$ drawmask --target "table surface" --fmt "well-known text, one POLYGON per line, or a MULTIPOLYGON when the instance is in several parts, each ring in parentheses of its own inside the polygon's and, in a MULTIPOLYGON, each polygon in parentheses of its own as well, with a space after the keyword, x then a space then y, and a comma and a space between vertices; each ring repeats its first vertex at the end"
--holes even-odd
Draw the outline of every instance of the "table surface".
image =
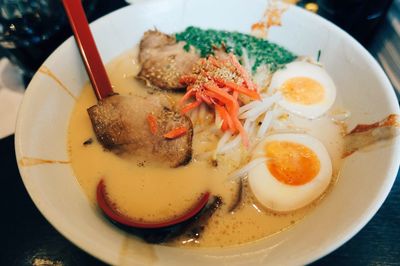
MULTIPOLYGON (((0 265, 16 265, 20 266, 31 265, 105 265, 75 246, 54 229, 40 213, 31 200, 22 182, 18 169, 15 157, 14 144, 14 135, 0 140, 0 167, 2 171, 0 185, 3 191, 0 195, 0 200, 3 206, 3 217, 0 221, 1 242, 0 247, 0 265)), ((398 177, 386 201, 371 221, 353 238, 337 250, 312 264, 313 265, 400 265, 400 180, 398 177)))

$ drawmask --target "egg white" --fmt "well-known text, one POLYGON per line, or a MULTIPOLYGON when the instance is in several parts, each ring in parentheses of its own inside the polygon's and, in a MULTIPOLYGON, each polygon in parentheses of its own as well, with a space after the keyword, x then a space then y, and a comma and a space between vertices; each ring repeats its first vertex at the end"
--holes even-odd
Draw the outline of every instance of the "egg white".
POLYGON ((292 78, 299 77, 307 77, 321 84, 325 93, 324 99, 318 103, 308 105, 289 101, 282 97, 278 104, 285 109, 290 112, 310 119, 314 119, 319 117, 326 113, 331 107, 335 101, 336 95, 336 88, 334 82, 325 70, 325 69, 317 65, 308 62, 298 61, 287 64, 284 69, 278 70, 272 77, 270 85, 270 89, 275 92, 279 90, 286 81, 292 78))
POLYGON ((300 185, 288 185, 276 179, 271 173, 265 163, 260 164, 249 171, 248 176, 249 185, 255 197, 265 208, 280 212, 289 212, 303 207, 311 203, 322 195, 329 185, 332 177, 332 166, 331 159, 324 145, 317 139, 306 134, 296 134, 289 133, 285 134, 277 134, 269 136, 256 147, 253 158, 259 158, 265 156, 264 146, 271 141, 286 141, 303 145, 307 147, 315 153, 320 162, 320 170, 314 178, 306 184, 300 185))

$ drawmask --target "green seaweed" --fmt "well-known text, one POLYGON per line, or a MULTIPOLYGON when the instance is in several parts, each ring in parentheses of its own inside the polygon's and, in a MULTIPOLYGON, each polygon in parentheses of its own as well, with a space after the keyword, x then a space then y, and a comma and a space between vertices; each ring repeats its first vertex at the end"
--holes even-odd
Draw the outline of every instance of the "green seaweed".
POLYGON ((205 30, 190 25, 186 30, 175 35, 177 41, 186 41, 185 49, 189 50, 191 46, 195 47, 203 58, 214 53, 214 47, 220 48, 224 46, 227 52, 231 52, 240 57, 243 55, 243 49, 246 49, 249 59, 253 61, 252 70, 254 73, 258 67, 262 65, 267 65, 270 71, 274 72, 293 60, 297 57, 293 53, 278 45, 263 39, 243 33, 209 29, 205 30))

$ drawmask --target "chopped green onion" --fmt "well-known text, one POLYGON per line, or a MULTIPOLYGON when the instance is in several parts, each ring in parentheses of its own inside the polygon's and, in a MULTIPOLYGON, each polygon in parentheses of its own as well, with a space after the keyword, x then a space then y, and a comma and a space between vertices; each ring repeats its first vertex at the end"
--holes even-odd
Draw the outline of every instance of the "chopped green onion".
POLYGON ((207 31, 196 27, 190 26, 186 30, 175 35, 177 41, 186 41, 185 50, 189 50, 191 46, 195 47, 203 58, 214 53, 214 48, 219 48, 224 47, 228 53, 231 52, 240 58, 243 54, 243 48, 246 49, 250 60, 254 62, 252 66, 252 71, 255 72, 260 65, 267 65, 270 71, 274 72, 295 59, 296 55, 282 47, 266 40, 242 33, 208 29, 207 31))

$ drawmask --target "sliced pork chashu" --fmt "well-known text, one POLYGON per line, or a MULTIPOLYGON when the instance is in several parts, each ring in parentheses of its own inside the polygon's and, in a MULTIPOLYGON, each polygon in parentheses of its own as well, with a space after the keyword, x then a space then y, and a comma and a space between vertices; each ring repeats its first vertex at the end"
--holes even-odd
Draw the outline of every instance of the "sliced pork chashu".
POLYGON ((192 74, 193 68, 200 57, 193 49, 188 52, 183 49, 185 42, 176 42, 175 38, 166 34, 160 32, 156 30, 151 30, 144 33, 139 46, 139 61, 141 64, 141 69, 137 77, 146 81, 150 85, 163 89, 171 90, 182 89, 186 87, 178 81, 182 75, 192 74))
POLYGON ((186 164, 190 161, 192 154, 192 137, 193 133, 191 120, 187 117, 175 112, 167 98, 161 94, 154 94, 146 97, 113 95, 102 100, 96 105, 89 108, 88 111, 96 137, 103 147, 117 154, 131 154, 139 156, 144 159, 153 160, 165 163, 172 167, 176 167, 186 164), (187 132, 182 136, 172 139, 167 139, 162 135, 178 127, 183 127, 187 128, 187 132), (148 121, 148 114, 152 115, 156 118, 157 124, 157 132, 152 133, 148 121))

